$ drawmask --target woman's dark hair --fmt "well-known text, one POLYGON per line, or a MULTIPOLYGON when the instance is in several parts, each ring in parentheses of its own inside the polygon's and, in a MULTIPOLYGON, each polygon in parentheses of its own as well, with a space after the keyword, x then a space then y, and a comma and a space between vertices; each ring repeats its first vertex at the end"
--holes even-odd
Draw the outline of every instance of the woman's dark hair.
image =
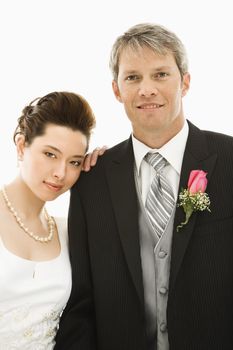
POLYGON ((95 118, 91 108, 87 101, 81 96, 75 93, 69 92, 53 92, 43 96, 45 97, 35 99, 27 106, 23 109, 22 114, 18 119, 18 124, 13 136, 14 142, 18 134, 24 134, 26 143, 30 145, 35 137, 43 135, 48 124, 53 124, 70 128, 75 131, 77 130, 83 133, 87 138, 87 142, 89 143, 91 132, 95 124, 95 118))

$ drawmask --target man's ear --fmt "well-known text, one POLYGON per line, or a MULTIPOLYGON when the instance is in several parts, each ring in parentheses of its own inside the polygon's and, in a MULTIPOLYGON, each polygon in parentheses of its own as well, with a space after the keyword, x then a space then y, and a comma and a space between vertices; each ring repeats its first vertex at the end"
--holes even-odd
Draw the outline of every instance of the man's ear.
POLYGON ((190 85, 190 82, 191 78, 189 73, 185 73, 183 76, 182 85, 182 97, 184 97, 187 93, 189 89, 190 85))
POLYGON ((22 161, 23 159, 24 151, 26 144, 25 140, 25 136, 22 134, 18 134, 16 137, 15 141, 17 153, 17 157, 19 161, 22 161))
POLYGON ((112 87, 114 94, 116 98, 119 102, 123 102, 122 101, 118 85, 116 81, 114 79, 112 82, 112 87))

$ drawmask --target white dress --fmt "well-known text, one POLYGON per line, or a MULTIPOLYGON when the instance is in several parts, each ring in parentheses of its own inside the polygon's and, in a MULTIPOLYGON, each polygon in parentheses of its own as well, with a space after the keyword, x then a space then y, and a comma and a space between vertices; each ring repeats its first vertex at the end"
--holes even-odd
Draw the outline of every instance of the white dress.
POLYGON ((67 230, 66 220, 62 218, 56 218, 56 222, 61 246, 61 252, 58 257, 48 261, 30 261, 17 256, 7 250, 0 238, 0 350, 11 350, 15 349, 26 350, 52 350, 55 344, 54 339, 58 326, 60 315, 69 297, 71 289, 71 269, 69 260, 67 230))

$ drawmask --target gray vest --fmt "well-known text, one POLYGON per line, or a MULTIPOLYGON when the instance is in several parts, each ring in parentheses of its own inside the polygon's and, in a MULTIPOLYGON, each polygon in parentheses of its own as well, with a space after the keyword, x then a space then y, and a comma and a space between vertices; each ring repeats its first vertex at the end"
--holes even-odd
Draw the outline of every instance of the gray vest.
POLYGON ((165 231, 159 241, 156 237, 142 202, 141 195, 137 179, 136 170, 135 173, 135 179, 139 205, 139 222, 140 248, 143 278, 145 309, 145 315, 147 332, 148 350, 169 350, 167 327, 166 312, 168 295, 171 249, 172 236, 174 217, 174 210, 165 231))

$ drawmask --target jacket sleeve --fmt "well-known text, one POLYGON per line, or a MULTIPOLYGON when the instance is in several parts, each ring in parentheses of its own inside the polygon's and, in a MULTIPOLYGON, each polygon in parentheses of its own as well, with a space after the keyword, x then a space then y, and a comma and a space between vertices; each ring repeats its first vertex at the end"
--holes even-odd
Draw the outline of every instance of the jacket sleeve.
POLYGON ((58 332, 55 340, 56 340, 55 350, 96 350, 95 313, 93 303, 93 294, 90 266, 88 247, 88 240, 85 219, 83 212, 80 196, 77 183, 72 189, 71 193, 68 220, 68 224, 69 244, 72 273, 72 291, 68 302, 61 317, 58 332))

